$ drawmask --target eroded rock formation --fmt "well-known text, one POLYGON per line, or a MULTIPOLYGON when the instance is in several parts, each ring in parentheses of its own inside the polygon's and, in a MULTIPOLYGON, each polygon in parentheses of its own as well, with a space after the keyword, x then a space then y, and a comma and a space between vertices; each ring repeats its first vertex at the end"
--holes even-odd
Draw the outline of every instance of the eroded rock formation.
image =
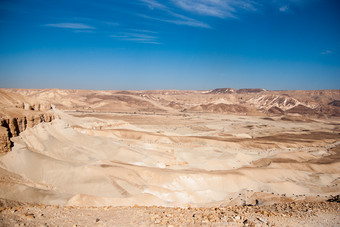
POLYGON ((42 113, 40 114, 32 115, 20 117, 6 118, 1 119, 0 124, 1 125, 0 130, 0 152, 6 152, 10 151, 12 146, 13 146, 13 142, 11 140, 12 137, 16 137, 27 128, 35 127, 34 126, 42 122, 50 122, 55 118, 53 114, 49 113, 42 113))
POLYGON ((10 151, 14 144, 11 138, 18 136, 22 132, 28 128, 34 127, 36 125, 42 122, 51 122, 54 118, 53 112, 47 112, 52 109, 51 105, 46 101, 40 102, 25 95, 17 94, 4 90, 0 90, 0 153, 6 152, 10 151))

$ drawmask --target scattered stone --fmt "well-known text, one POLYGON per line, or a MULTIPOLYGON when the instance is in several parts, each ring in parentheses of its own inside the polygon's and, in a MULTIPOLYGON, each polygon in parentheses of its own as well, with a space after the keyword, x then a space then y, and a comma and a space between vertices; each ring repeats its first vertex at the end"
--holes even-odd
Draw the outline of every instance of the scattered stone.
POLYGON ((340 203, 340 195, 332 196, 331 194, 331 198, 326 201, 331 202, 336 202, 340 203))
POLYGON ((266 224, 268 223, 267 220, 264 219, 260 217, 257 218, 257 219, 262 222, 266 224))
POLYGON ((34 219, 35 217, 36 216, 32 213, 25 213, 25 216, 28 218, 30 218, 34 219))

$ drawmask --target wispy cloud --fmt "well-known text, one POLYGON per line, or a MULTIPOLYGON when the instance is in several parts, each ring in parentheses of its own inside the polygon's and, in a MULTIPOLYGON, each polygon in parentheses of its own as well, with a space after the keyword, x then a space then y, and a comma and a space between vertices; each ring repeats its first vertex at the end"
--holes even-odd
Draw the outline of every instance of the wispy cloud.
POLYGON ((171 23, 179 25, 185 25, 193 27, 210 28, 212 27, 210 25, 203 22, 198 21, 193 19, 187 20, 179 20, 173 19, 175 20, 162 20, 165 22, 171 23))
POLYGON ((311 0, 271 0, 271 2, 280 12, 285 13, 292 13, 294 8, 298 7, 302 7, 311 2, 309 1, 311 0))
POLYGON ((145 3, 150 9, 166 9, 168 8, 164 5, 160 3, 155 0, 139 0, 145 3))
MULTIPOLYGON (((139 0, 130 4, 137 5, 136 10, 127 15, 134 17, 138 16, 150 20, 178 25, 202 28, 212 28, 211 24, 206 22, 207 17, 212 17, 216 20, 230 18, 239 18, 241 14, 245 13, 258 11, 267 6, 274 7, 281 12, 291 12, 296 5, 300 5, 307 0, 218 0, 170 0, 166 1, 156 0, 139 0)), ((131 23, 126 21, 103 21, 96 18, 77 18, 77 23, 53 23, 45 24, 42 26, 68 29, 75 33, 91 33, 108 35, 113 34, 109 37, 119 40, 144 43, 160 44, 161 34, 152 30, 152 26, 144 24, 141 28, 131 29, 131 23)), ((331 49, 322 52, 323 55, 332 53, 331 49)), ((70 19, 65 18, 63 19, 58 19, 58 21, 74 21, 70 19)))
POLYGON ((289 7, 286 5, 279 7, 279 11, 282 12, 288 12, 289 11, 289 7))
POLYGON ((328 55, 333 53, 333 51, 328 49, 329 50, 326 50, 320 53, 323 55, 328 55))
POLYGON ((81 29, 77 29, 72 31, 75 33, 94 33, 94 30, 89 30, 81 29))
POLYGON ((175 20, 166 20, 166 22, 168 22, 181 25, 186 25, 195 27, 210 28, 211 28, 210 25, 209 25, 205 23, 194 19, 183 15, 171 12, 171 15, 175 16, 175 17, 179 19, 175 20))
POLYGON ((192 0, 173 0, 173 1, 176 5, 184 10, 203 15, 213 16, 223 18, 227 16, 232 16, 232 12, 236 11, 228 5, 229 9, 227 10, 224 9, 228 7, 227 6, 226 3, 221 1, 204 1, 200 0, 196 1, 192 0))
POLYGON ((64 28, 71 29, 78 29, 76 30, 83 29, 95 29, 94 27, 81 23, 57 23, 53 24, 45 24, 45 26, 50 27, 64 28))
POLYGON ((153 17, 145 15, 138 15, 146 18, 156 20, 164 22, 171 23, 179 25, 185 25, 194 27, 209 28, 211 27, 209 25, 205 23, 189 17, 183 15, 175 12, 172 10, 167 6, 159 3, 155 0, 139 0, 141 1, 145 4, 151 9, 157 9, 162 11, 168 14, 164 17, 153 17))
POLYGON ((211 28, 210 25, 207 24, 203 22, 181 15, 177 14, 171 12, 171 13, 173 16, 173 17, 169 19, 170 18, 164 19, 166 18, 158 18, 145 15, 138 15, 145 18, 159 21, 164 22, 180 25, 184 25, 188 26, 206 28, 211 28))
POLYGON ((149 33, 156 34, 159 32, 147 30, 141 29, 129 29, 134 32, 149 33))
POLYGON ((173 3, 178 7, 184 10, 197 14, 216 17, 221 18, 226 18, 228 17, 235 18, 238 10, 255 11, 256 7, 254 2, 250 0, 172 0, 173 3))
POLYGON ((155 35, 150 35, 150 33, 154 33, 152 31, 149 31, 145 32, 138 32, 132 33, 128 32, 124 33, 120 33, 113 35, 109 36, 112 38, 125 41, 131 41, 140 43, 155 44, 160 44, 162 43, 158 42, 158 37, 155 35), (147 33, 149 34, 146 34, 147 33))
POLYGON ((177 12, 179 11, 185 11, 193 14, 209 16, 220 18, 236 18, 237 12, 241 10, 246 11, 257 11, 256 3, 252 0, 173 0, 169 1, 166 5, 164 3, 160 3, 156 0, 139 0, 142 2, 152 10, 157 9, 165 12, 168 16, 159 17, 143 16, 150 19, 155 19, 161 21, 175 24, 180 25, 185 25, 195 27, 208 28, 212 28, 209 24, 187 16, 177 12))

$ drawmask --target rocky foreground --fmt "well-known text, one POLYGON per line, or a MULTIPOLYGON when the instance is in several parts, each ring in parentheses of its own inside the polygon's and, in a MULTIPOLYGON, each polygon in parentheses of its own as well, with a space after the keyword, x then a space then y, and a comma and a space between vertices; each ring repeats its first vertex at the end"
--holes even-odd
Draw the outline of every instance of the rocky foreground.
POLYGON ((152 206, 152 207, 137 206, 131 207, 80 207, 43 205, 23 203, 0 199, 0 226, 340 226, 340 203, 324 201, 320 202, 308 202, 306 201, 281 203, 277 204, 256 206, 234 206, 203 208, 169 208, 152 206))

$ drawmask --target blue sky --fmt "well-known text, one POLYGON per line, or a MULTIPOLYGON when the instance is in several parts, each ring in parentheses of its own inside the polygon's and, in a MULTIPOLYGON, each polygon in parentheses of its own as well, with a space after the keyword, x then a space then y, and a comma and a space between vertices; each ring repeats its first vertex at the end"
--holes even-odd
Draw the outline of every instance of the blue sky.
POLYGON ((58 0, 0 0, 0 87, 17 88, 50 88, 120 90, 171 89, 190 89, 199 90, 223 87, 244 88, 262 88, 275 90, 306 89, 340 89, 340 2, 336 0, 173 0, 166 1, 156 0, 74 0, 70 1, 58 0))

